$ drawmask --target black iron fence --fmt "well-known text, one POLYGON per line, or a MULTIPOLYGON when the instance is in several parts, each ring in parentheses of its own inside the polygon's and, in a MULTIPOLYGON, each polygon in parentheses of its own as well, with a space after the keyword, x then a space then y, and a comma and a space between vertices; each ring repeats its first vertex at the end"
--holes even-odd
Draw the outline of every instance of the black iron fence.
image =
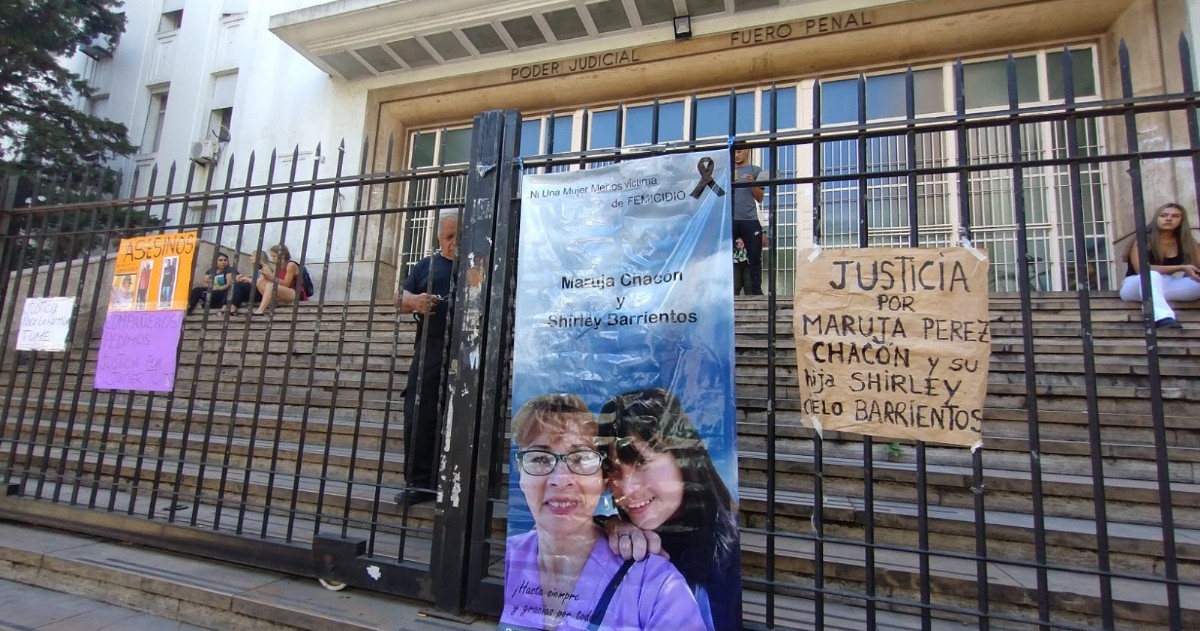
MULTIPOLYGON (((773 240, 764 266, 768 296, 737 301, 737 409, 745 611, 748 626, 771 628, 1187 629, 1200 621, 1200 490, 1193 472, 1200 446, 1192 427, 1200 387, 1187 334, 1154 330, 1151 311, 1116 299, 1124 223, 1143 244, 1148 186, 1162 164, 1197 181, 1200 142, 1186 45, 1182 93, 1134 97, 1124 49, 1120 98, 1074 100, 1070 51, 1062 55, 1065 92, 1056 104, 1021 105, 1015 63, 1007 63, 1008 106, 968 112, 959 68, 954 114, 918 116, 913 73, 905 75, 903 116, 870 121, 866 77, 859 80, 858 114, 850 124, 824 125, 818 88, 810 128, 717 140, 717 146, 750 149, 767 168, 764 217, 773 240), (801 424, 789 275, 797 248, 814 239, 827 247, 949 244, 964 236, 988 246, 993 259, 992 358, 982 449, 973 451, 828 433, 821 437, 801 424), (1138 131, 1144 121, 1180 130, 1172 142, 1146 149, 1138 131), (1030 234, 1050 223, 1053 236, 1030 234)), ((58 186, 44 204, 6 210, 2 246, 4 346, 0 348, 0 458, 8 493, 0 508, 6 517, 99 533, 427 600, 444 609, 496 613, 502 599, 507 453, 507 378, 521 173, 579 168, 706 145, 696 141, 522 157, 518 114, 487 112, 474 121, 471 164, 395 171, 387 159, 402 148, 363 146, 355 169, 345 148, 256 158, 150 176, 148 197, 99 200, 84 187, 58 186), (118 242, 123 236, 198 231, 197 278, 224 252, 242 274, 260 251, 283 242, 315 277, 314 298, 253 317, 253 299, 234 315, 201 306, 184 320, 173 390, 163 393, 96 389, 93 382, 118 242), (416 250, 429 250, 436 214, 450 208, 463 216, 443 400, 445 440, 439 451, 441 492, 436 502, 407 507, 392 500, 404 486, 402 395, 410 359, 423 343, 391 299, 416 250), (15 344, 24 304, 31 298, 73 296, 77 306, 67 352, 17 351, 15 344)), ((1200 318, 1180 310, 1186 326, 1200 326, 1200 318)))

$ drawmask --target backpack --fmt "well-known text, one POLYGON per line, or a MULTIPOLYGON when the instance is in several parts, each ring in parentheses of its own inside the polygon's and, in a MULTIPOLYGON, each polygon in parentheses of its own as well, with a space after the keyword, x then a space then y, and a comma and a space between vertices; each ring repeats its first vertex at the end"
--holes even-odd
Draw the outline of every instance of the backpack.
POLYGON ((301 273, 301 277, 302 289, 307 297, 312 297, 315 293, 315 289, 313 281, 307 269, 303 264, 299 264, 301 273))

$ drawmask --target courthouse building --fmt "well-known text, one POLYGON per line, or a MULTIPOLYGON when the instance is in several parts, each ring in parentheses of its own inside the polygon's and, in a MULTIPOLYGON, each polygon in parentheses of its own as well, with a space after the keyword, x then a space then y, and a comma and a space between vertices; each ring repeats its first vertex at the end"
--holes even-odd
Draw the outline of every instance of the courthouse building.
MULTIPOLYGON (((153 165, 193 164, 223 186, 228 159, 280 151, 276 167, 287 172, 295 155, 301 175, 333 176, 335 147, 346 140, 349 170, 358 169, 362 138, 369 144, 366 169, 413 168, 466 163, 472 116, 486 109, 517 109, 523 117, 521 153, 530 156, 699 141, 713 145, 828 132, 906 119, 906 72, 912 69, 915 117, 934 119, 956 112, 956 65, 960 60, 965 112, 1008 109, 1007 55, 1014 55, 1019 106, 1064 109, 1069 92, 1078 104, 1121 98, 1119 48, 1123 41, 1130 52, 1135 95, 1181 91, 1179 36, 1200 30, 1200 7, 1184 0, 306 0, 126 0, 127 30, 113 50, 92 47, 75 61, 100 92, 85 107, 127 125, 139 153, 123 164, 126 194, 145 194, 153 165)), ((824 246, 857 245, 860 206, 866 203, 871 245, 908 243, 908 191, 905 176, 870 179, 866 188, 834 176, 860 168, 894 172, 911 156, 926 168, 1008 161, 1008 135, 981 128, 960 145, 951 131, 822 142, 782 144, 775 153, 757 148, 753 159, 777 179, 826 178, 817 186, 799 181, 769 189, 761 215, 776 226, 772 239, 780 293, 789 294, 794 253, 818 234, 824 246)), ((919 175, 917 190, 921 244, 952 244, 960 230, 960 195, 969 195, 972 236, 992 252, 994 290, 1016 290, 1016 227, 1009 170, 971 172, 965 188, 949 170, 919 175)), ((1033 289, 1068 289, 1075 280, 1066 165, 1052 164, 1024 170, 1033 289)), ((1120 259, 1134 224, 1126 169, 1084 162, 1079 177, 1084 204, 1089 284, 1108 290, 1124 271, 1120 259)), ((1126 139, 1107 119, 1079 118, 1072 150, 1064 121, 1025 124, 1021 149, 1029 160, 1111 151, 1126 139)), ((1147 206, 1178 199, 1191 209, 1197 203, 1189 165, 1165 159, 1144 164, 1147 206)), ((430 248, 432 212, 381 225, 397 248, 385 256, 398 274, 430 248)), ((1182 116, 1138 124, 1143 145, 1163 149, 1185 144, 1188 129, 1182 116)), ((463 190, 444 184, 395 193, 431 204, 461 198, 463 190)), ((303 254, 336 265, 346 250, 303 254)), ((211 220, 212 207, 187 208, 195 221, 211 220)), ((243 171, 235 169, 228 186, 245 185, 243 171)), ((330 200, 324 206, 357 203, 352 199, 330 200)))

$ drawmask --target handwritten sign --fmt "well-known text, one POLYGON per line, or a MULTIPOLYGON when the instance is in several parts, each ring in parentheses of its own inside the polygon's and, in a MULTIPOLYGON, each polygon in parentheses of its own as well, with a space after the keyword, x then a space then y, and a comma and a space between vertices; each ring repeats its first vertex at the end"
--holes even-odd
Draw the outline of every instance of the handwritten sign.
POLYGON ((56 297, 52 298, 27 298, 22 312, 16 349, 34 351, 52 351, 59 352, 66 351, 75 304, 75 297, 56 297))
POLYGON ((110 294, 110 311, 157 311, 186 309, 194 257, 196 253, 198 234, 194 232, 163 234, 124 239, 120 242, 110 294))
POLYGON ((132 312, 110 311, 105 322, 96 368, 94 387, 98 389, 120 389, 168 392, 172 389, 176 370, 177 350, 185 311, 132 312))
POLYGON ((982 412, 986 393, 990 342, 988 306, 988 263, 983 252, 961 248, 943 249, 873 248, 856 250, 830 250, 802 253, 796 275, 794 330, 797 349, 802 418, 814 427, 885 437, 972 446, 981 440, 982 412))

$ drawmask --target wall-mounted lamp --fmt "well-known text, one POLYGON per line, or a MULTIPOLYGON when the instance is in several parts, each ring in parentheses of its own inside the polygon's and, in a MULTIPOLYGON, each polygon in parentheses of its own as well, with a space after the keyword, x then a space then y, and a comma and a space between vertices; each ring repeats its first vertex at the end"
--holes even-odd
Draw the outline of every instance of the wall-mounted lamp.
POLYGON ((682 40, 690 38, 692 34, 690 15, 675 16, 673 21, 674 31, 675 40, 682 40))

